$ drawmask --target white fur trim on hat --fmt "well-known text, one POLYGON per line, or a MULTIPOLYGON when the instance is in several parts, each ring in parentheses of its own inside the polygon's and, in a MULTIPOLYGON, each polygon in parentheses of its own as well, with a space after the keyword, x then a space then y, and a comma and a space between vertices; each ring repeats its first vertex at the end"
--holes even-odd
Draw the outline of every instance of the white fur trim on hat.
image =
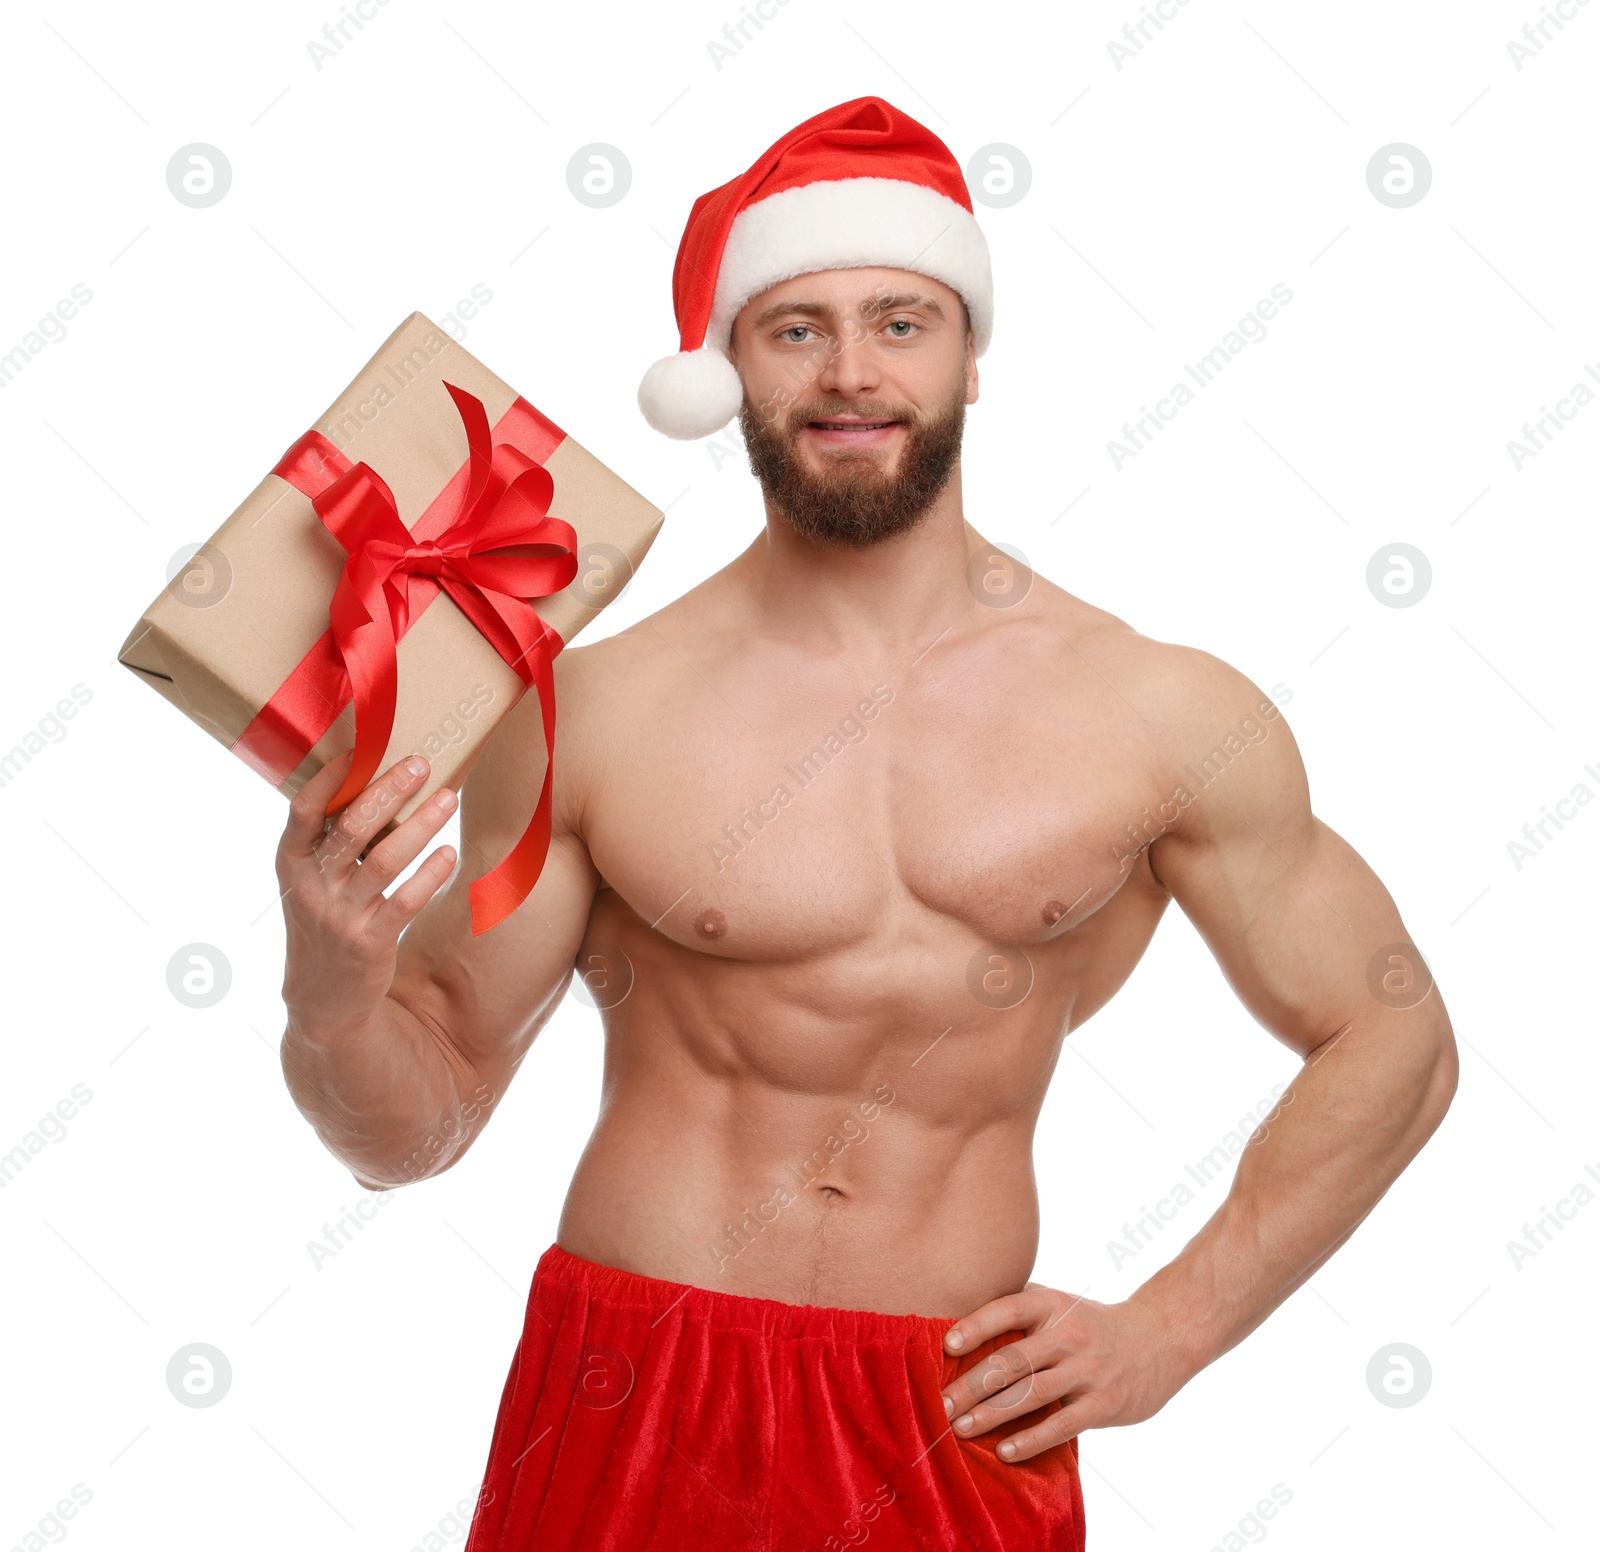
POLYGON ((987 243, 973 213, 929 186, 896 179, 861 177, 808 183, 775 193, 744 208, 733 223, 720 261, 706 343, 727 346, 734 318, 752 297, 783 280, 826 269, 878 266, 911 270, 943 282, 963 297, 969 313, 977 356, 986 352, 992 332, 992 277, 987 243))
POLYGON ((736 369, 720 347, 708 346, 659 359, 648 368, 638 388, 637 402, 649 425, 671 438, 686 440, 710 435, 727 424, 743 405, 743 388, 736 369))

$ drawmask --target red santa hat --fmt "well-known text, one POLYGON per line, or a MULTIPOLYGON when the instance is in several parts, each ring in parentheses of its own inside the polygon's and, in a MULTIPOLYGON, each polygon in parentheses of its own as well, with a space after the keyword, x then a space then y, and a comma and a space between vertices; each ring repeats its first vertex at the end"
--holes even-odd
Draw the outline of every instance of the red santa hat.
POLYGON ((988 348, 992 327, 992 286, 989 255, 959 163, 937 135, 880 97, 866 96, 843 103, 799 124, 767 149, 745 173, 696 199, 680 241, 673 274, 673 297, 681 350, 652 364, 640 384, 637 400, 648 423, 670 438, 691 439, 712 434, 739 412, 744 395, 736 369, 725 354, 735 317, 749 299, 784 279, 826 269, 879 266, 905 269, 937 279, 963 296, 979 356, 988 348))

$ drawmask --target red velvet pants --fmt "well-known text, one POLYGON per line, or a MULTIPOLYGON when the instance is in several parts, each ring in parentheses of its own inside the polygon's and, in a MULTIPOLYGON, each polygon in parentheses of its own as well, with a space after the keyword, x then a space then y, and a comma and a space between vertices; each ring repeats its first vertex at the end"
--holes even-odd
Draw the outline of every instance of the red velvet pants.
POLYGON ((941 1388, 989 1352, 1020 1337, 1010 1332, 954 1358, 941 1345, 950 1320, 796 1305, 697 1288, 601 1266, 552 1245, 538 1262, 520 1339, 504 1389, 466 1552, 525 1552, 577 1548, 590 1552, 677 1552, 831 1552, 844 1548, 1083 1552, 1084 1522, 1076 1438, 1014 1466, 995 1457, 1005 1435, 1044 1420, 1060 1406, 1054 1400, 973 1440, 957 1438, 944 1415, 941 1388))

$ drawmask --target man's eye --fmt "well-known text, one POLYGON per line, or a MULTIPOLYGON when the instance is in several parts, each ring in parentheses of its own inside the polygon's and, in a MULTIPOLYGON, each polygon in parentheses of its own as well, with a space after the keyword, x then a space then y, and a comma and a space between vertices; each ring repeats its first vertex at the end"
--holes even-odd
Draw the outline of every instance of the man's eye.
MULTIPOLYGON (((788 336, 793 334, 798 331, 803 332, 808 330, 810 326, 804 325, 793 325, 780 332, 784 336, 788 336)), ((790 342, 799 343, 798 339, 790 342)))
MULTIPOLYGON (((912 320, 894 320, 887 326, 892 329, 902 326, 909 330, 913 329, 917 326, 912 320)), ((899 338, 907 338, 908 334, 903 333, 893 336, 899 338)))

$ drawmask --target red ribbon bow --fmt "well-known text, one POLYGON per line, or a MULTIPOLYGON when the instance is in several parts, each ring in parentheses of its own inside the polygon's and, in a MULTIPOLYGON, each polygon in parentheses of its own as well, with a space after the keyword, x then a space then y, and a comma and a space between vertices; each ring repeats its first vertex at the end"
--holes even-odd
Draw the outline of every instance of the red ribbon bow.
MULTIPOLYGON (((348 553, 330 607, 331 654, 314 647, 301 667, 325 675, 342 665, 354 703, 356 734, 352 768, 325 811, 331 815, 361 793, 375 775, 392 733, 396 704, 397 642, 442 588, 518 676, 538 691, 549 760, 534 816, 506 859, 470 886, 473 935, 488 931, 524 901, 542 871, 550 840, 555 726, 552 662, 564 644, 528 602, 566 587, 577 573, 576 536, 570 524, 547 515, 554 485, 548 470, 509 441, 493 442, 483 403, 469 392, 445 382, 465 425, 469 449, 466 488, 441 528, 432 506, 424 520, 433 537, 418 539, 401 520, 390 488, 366 462, 349 466, 330 481, 309 471, 344 464, 342 456, 314 432, 287 453, 278 470, 308 493, 321 520, 348 553)), ((245 757, 266 771, 265 748, 292 728, 310 748, 298 726, 313 696, 327 706, 330 698, 314 690, 297 695, 298 673, 284 686, 282 708, 267 707, 240 743, 245 757)), ((532 423, 537 435, 524 441, 549 453, 545 433, 562 434, 528 405, 515 419, 532 423)))

